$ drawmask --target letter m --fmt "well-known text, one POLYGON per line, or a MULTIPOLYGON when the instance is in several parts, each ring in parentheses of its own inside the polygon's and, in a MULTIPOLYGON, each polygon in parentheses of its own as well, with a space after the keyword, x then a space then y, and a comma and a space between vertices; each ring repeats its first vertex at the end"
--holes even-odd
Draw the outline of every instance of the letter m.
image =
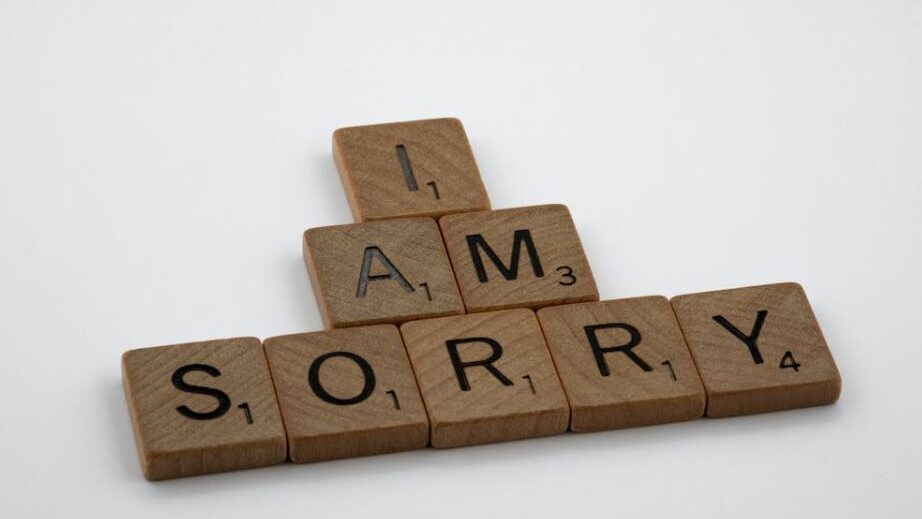
POLYGON ((511 259, 508 266, 500 259, 481 234, 467 235, 466 240, 478 278, 481 283, 487 282, 488 278, 481 253, 482 252, 489 258, 506 280, 513 280, 517 279, 520 262, 522 245, 524 244, 529 257, 532 269, 536 277, 544 277, 544 272, 529 230, 523 229, 514 231, 511 259))

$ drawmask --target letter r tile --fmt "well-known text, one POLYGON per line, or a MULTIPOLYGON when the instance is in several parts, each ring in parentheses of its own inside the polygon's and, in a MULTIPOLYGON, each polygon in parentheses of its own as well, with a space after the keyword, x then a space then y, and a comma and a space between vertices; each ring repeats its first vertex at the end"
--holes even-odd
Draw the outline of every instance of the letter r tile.
POLYGON ((558 434, 566 430, 569 418, 569 408, 536 318, 532 310, 518 309, 409 322, 402 325, 401 330, 430 420, 432 447, 443 448, 495 442, 558 434))
POLYGON ((773 411, 834 403, 840 394, 841 382, 840 376, 802 286, 795 283, 775 284, 676 296, 671 302, 703 381, 708 399, 706 414, 711 418, 773 411))
POLYGON ((130 350, 122 356, 123 382, 144 474, 147 479, 158 480, 264 466, 283 462, 286 457, 285 434, 261 341, 255 338, 236 338, 130 350))
POLYGON ((571 431, 580 432, 648 425, 699 418, 704 414, 705 392, 698 374, 668 300, 661 296, 644 297, 550 307, 539 310, 538 317, 571 407, 571 431))
POLYGON ((295 462, 309 462, 418 449, 426 446, 429 438, 428 419, 398 329, 392 325, 376 325, 276 337, 265 340, 266 351, 288 438, 290 459, 295 462))
POLYGON ((423 217, 342 225, 309 229, 304 234, 304 257, 321 313, 327 328, 332 328, 385 323, 398 323, 414 319, 459 314, 465 310, 435 219, 423 217))
POLYGON ((546 205, 450 215, 441 218, 439 223, 466 308, 471 312, 497 310, 517 307, 538 308, 545 306, 598 300, 598 293, 594 279, 572 219, 565 205, 546 205))

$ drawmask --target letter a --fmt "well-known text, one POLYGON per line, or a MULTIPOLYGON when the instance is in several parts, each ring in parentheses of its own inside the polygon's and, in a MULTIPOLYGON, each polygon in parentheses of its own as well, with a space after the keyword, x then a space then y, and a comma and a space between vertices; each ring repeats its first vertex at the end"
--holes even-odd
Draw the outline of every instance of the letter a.
POLYGON ((398 282, 405 292, 412 293, 415 289, 377 246, 366 247, 364 252, 363 261, 356 294, 356 298, 362 298, 366 296, 369 282, 375 281, 392 280, 398 282), (375 259, 379 261, 387 271, 387 274, 371 275, 372 264, 375 259))

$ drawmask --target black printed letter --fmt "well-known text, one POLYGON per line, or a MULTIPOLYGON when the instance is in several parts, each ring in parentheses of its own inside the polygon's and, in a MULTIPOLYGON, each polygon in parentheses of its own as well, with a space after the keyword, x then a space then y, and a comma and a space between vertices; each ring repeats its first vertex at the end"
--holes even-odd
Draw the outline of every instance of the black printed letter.
POLYGON ((757 317, 749 336, 746 335, 721 315, 713 316, 713 319, 741 341, 747 346, 755 364, 763 364, 763 359, 757 345, 757 341, 767 315, 767 310, 762 310, 757 313, 757 317))
POLYGON ((369 363, 363 358, 355 353, 342 351, 326 353, 318 357, 310 366, 308 376, 308 381, 311 388, 319 398, 328 403, 345 406, 359 403, 367 399, 374 391, 376 384, 376 378, 373 370, 369 363), (364 385, 362 391, 357 395, 351 398, 344 399, 336 397, 327 392, 320 383, 319 372, 324 362, 333 357, 340 357, 347 358, 355 362, 361 370, 364 380, 364 385))
POLYGON ((492 364, 498 360, 502 355, 503 351, 501 345, 493 339, 482 337, 471 338, 448 340, 446 344, 460 387, 462 391, 469 391, 471 387, 465 372, 466 368, 471 367, 482 366, 486 369, 504 385, 509 387, 514 383, 492 364), (458 346, 462 344, 473 343, 478 342, 488 344, 492 350, 492 354, 487 358, 482 360, 463 362, 460 358, 458 346))
POLYGON ((221 417, 228 411, 231 405, 230 399, 226 393, 217 389, 189 384, 183 380, 187 372, 196 371, 202 371, 213 377, 221 376, 221 372, 217 368, 203 364, 190 364, 179 368, 175 370, 172 376, 172 383, 178 390, 191 393, 208 395, 214 398, 218 401, 218 406, 210 412, 200 412, 194 411, 185 405, 178 406, 176 409, 180 414, 188 418, 199 420, 209 420, 221 417))
POLYGON ((412 293, 415 289, 377 246, 372 246, 365 249, 361 271, 356 294, 357 298, 365 297, 369 282, 374 281, 389 280, 393 280, 398 282, 405 292, 412 293), (387 274, 371 275, 372 263, 375 258, 379 260, 387 271, 387 274))
POLYGON ((535 277, 544 277, 544 272, 529 230, 525 229, 514 231, 512 252, 509 267, 504 264, 485 240, 482 235, 478 234, 466 236, 468 246, 480 283, 486 283, 488 279, 480 252, 481 248, 497 268, 506 280, 513 280, 517 278, 521 253, 521 246, 524 242, 535 277))
POLYGON ((610 376, 610 371, 604 356, 607 353, 616 352, 620 352, 625 355, 644 371, 647 372, 654 370, 644 360, 631 350, 640 344, 641 340, 641 333, 633 326, 626 323, 606 323, 602 324, 585 326, 584 329, 599 369, 601 375, 604 377, 610 376), (630 334, 630 339, 628 343, 621 346, 609 347, 601 348, 596 332, 604 329, 622 329, 626 331, 630 334))

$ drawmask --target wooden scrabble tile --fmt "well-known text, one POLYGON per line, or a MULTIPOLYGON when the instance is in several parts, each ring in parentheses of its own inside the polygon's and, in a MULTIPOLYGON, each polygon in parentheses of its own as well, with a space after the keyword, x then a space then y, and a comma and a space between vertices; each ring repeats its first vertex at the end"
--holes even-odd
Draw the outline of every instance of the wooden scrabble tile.
POLYGON ((432 218, 413 218, 308 229, 304 235, 304 256, 324 322, 328 328, 384 323, 396 323, 414 319, 463 313, 464 308, 437 225, 432 218))
POLYGON ((463 126, 458 119, 445 118, 336 129, 333 135, 333 153, 356 221, 364 221, 413 216, 437 216, 459 212, 490 209, 490 203, 463 126))
POLYGON ((284 462, 286 457, 286 438, 261 341, 255 338, 236 338, 131 350, 122 356, 123 382, 144 474, 150 481, 232 470, 264 466, 284 462))
POLYGON ((429 423, 399 330, 391 324, 273 337, 264 342, 287 434, 290 459, 295 462, 309 462, 417 449, 427 446, 429 438, 429 423))
POLYGON ((571 431, 582 432, 656 424, 699 418, 704 414, 705 392, 669 302, 664 296, 652 296, 550 307, 539 310, 537 315, 571 408, 571 431))
POLYGON ((838 398, 841 386, 840 376, 802 287, 794 282, 676 296, 671 301, 708 395, 707 416, 720 417, 774 411, 833 403, 838 398))
POLYGON ((535 316, 531 310, 519 309, 417 321, 404 324, 401 329, 430 420, 432 446, 438 448, 453 447, 551 435, 566 431, 569 418, 569 408, 535 316))
POLYGON ((441 218, 440 225, 465 305, 470 312, 475 312, 519 307, 538 308, 544 306, 598 300, 598 293, 593 276, 568 209, 562 205, 544 205, 493 211, 451 215, 441 218))

